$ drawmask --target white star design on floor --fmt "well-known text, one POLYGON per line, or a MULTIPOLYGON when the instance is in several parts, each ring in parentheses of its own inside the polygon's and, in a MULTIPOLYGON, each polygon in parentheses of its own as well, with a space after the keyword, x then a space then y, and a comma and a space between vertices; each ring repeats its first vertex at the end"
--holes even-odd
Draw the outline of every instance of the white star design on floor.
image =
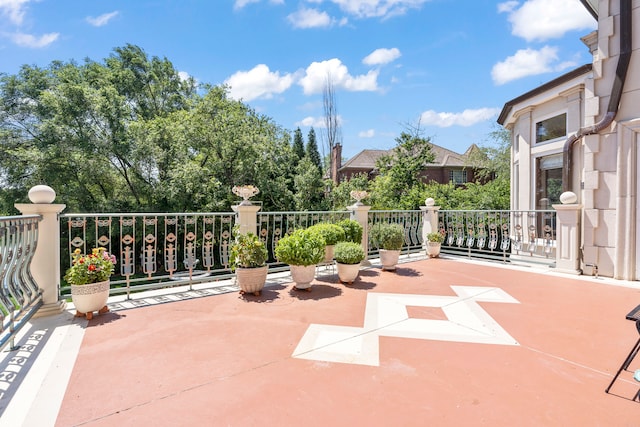
POLYGON ((419 295, 404 294, 368 293, 363 328, 354 327, 314 324, 310 325, 293 353, 293 357, 312 360, 379 366, 379 337, 383 336, 418 339, 506 345, 519 345, 477 302, 520 303, 501 289, 492 287, 451 286, 457 296, 419 295), (449 320, 441 320, 410 318, 406 306, 431 307, 441 308, 449 320))

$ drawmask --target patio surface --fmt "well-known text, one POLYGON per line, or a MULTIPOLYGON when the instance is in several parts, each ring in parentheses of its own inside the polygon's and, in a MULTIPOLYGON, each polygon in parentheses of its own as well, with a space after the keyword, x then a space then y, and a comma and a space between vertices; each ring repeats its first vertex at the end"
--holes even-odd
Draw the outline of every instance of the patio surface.
MULTIPOLYGON (((270 282, 260 297, 229 292, 228 286, 216 295, 129 309, 118 309, 87 322, 64 312, 55 322, 36 319, 31 333, 43 329, 49 335, 0 419, 0 425, 15 426, 300 426, 640 426, 640 403, 631 401, 640 384, 632 380, 632 372, 623 372, 609 394, 603 392, 638 336, 634 325, 624 315, 640 303, 639 282, 623 282, 538 272, 534 270, 440 258, 400 263, 396 272, 382 271, 377 264, 360 272, 360 279, 351 286, 340 284, 332 271, 325 271, 313 283, 312 292, 294 291, 288 277, 270 282)), ((640 356, 629 369, 640 369, 640 356)))

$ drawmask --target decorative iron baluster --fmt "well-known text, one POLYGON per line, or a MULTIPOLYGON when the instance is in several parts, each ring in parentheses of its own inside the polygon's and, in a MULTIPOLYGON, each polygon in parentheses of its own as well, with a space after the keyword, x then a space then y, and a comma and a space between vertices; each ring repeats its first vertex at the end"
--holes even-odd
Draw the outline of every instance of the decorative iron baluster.
POLYGON ((76 249, 80 249, 82 253, 86 253, 86 219, 71 219, 68 221, 69 243, 69 265, 71 265, 73 261, 73 254, 76 249), (81 232, 81 236, 74 235, 79 228, 81 232))
POLYGON ((528 229, 529 233, 529 237, 528 250, 532 257, 535 252, 537 247, 536 236, 536 227, 534 224, 530 224, 528 229))
POLYGON ((136 238, 135 229, 136 221, 135 216, 129 219, 124 218, 120 218, 120 261, 121 275, 125 277, 126 281, 127 295, 127 299, 130 299, 130 276, 135 273, 135 242, 136 238))
POLYGON ((493 251, 497 248, 498 242, 498 225, 494 223, 489 225, 489 248, 492 252, 493 251))
POLYGON ((158 221, 157 217, 149 218, 145 216, 142 221, 143 225, 144 247, 141 255, 142 257, 142 271, 150 278, 157 270, 157 233, 158 229, 157 225, 158 221), (147 228, 151 228, 151 232, 147 232, 147 228))
POLYGON ((507 252, 509 249, 510 244, 509 229, 509 225, 510 224, 506 223, 502 225, 502 236, 501 243, 500 247, 503 252, 507 252))
POLYGON ((549 257, 552 251, 552 233, 551 228, 549 225, 545 225, 544 228, 544 249, 545 257, 549 257))
POLYGON ((169 273, 170 278, 172 278, 175 271, 177 271, 178 264, 177 253, 178 218, 174 217, 170 218, 168 216, 165 220, 164 235, 165 235, 164 244, 164 265, 165 271, 169 273))
POLYGON ((183 250, 183 262, 189 273, 189 282, 190 290, 192 290, 192 282, 193 272, 196 268, 197 264, 199 261, 196 257, 196 253, 197 245, 196 241, 197 231, 197 217, 184 217, 184 231, 183 235, 184 239, 183 250))
POLYGON ((105 247, 108 252, 112 254, 111 245, 111 228, 112 222, 111 218, 103 219, 95 218, 95 233, 97 246, 101 247, 105 247), (107 227, 107 233, 101 233, 101 229, 107 227))
POLYGON ((215 216, 211 217, 203 217, 202 254, 203 261, 202 263, 203 267, 210 271, 215 265, 214 253, 215 235, 215 227, 216 217, 215 216))
POLYGON ((222 217, 221 221, 220 248, 219 246, 221 263, 225 269, 229 268, 230 246, 230 240, 232 236, 232 217, 222 217))
POLYGON ((477 242, 477 247, 480 249, 484 249, 486 244, 486 238, 487 234, 486 225, 486 218, 484 214, 480 213, 478 216, 478 220, 476 228, 477 242))

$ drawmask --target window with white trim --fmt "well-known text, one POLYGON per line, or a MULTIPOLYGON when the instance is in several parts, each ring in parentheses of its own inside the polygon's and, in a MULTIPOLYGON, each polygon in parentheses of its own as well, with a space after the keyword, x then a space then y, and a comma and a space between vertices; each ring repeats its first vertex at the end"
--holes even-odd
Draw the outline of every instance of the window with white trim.
POLYGON ((568 114, 564 113, 541 121, 536 123, 536 143, 540 143, 567 136, 567 127, 566 123, 568 114))
POLYGON ((457 185, 463 184, 467 182, 467 171, 465 170, 450 170, 449 173, 449 181, 457 185))

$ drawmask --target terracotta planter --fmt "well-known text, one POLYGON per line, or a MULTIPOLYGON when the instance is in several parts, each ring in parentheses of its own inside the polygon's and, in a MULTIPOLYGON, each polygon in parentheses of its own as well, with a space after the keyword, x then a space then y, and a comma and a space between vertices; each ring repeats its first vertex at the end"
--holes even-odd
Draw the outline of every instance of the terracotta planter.
POLYGON ((251 293, 257 296, 259 295, 264 287, 268 272, 268 266, 262 266, 264 267, 248 268, 236 268, 236 278, 241 294, 247 293, 251 293))
POLYGON ((397 265, 400 253, 400 250, 388 250, 380 249, 379 252, 380 257, 380 261, 382 265, 383 270, 391 271, 395 270, 397 265))
POLYGON ((358 276, 361 263, 355 264, 347 264, 337 263, 337 269, 339 280, 343 283, 351 284, 355 281, 358 276))
POLYGON ((109 310, 106 304, 108 300, 110 287, 110 280, 106 281, 82 285, 71 285, 71 289, 72 301, 76 309, 76 316, 79 317, 85 316, 88 320, 92 319, 94 311, 98 311, 99 315, 108 312, 109 310))
POLYGON ((326 246, 325 247, 325 257, 323 261, 322 260, 322 264, 330 264, 333 262, 334 256, 334 251, 335 245, 328 245, 326 246))
POLYGON ((439 242, 427 242, 427 244, 426 251, 428 256, 432 258, 434 257, 438 257, 441 249, 441 243, 439 242))
POLYGON ((307 266, 291 265, 290 270, 292 278, 295 283, 294 289, 299 289, 310 290, 311 286, 311 282, 314 280, 316 271, 316 266, 314 265, 307 266))

